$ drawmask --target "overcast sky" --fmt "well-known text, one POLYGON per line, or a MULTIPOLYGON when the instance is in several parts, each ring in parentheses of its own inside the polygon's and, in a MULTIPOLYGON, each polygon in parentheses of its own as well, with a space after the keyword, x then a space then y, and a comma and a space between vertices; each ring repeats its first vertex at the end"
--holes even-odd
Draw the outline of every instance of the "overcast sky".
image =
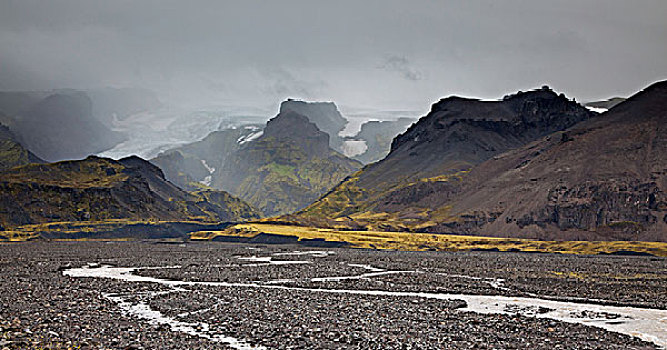
POLYGON ((599 1, 419 1, 367 0, 225 1, 112 1, 0 0, 0 90, 106 87, 145 87, 156 91, 169 104, 232 104, 268 106, 288 97, 316 100, 333 100, 342 105, 386 109, 427 109, 434 100, 453 94, 490 98, 547 84, 581 101, 630 94, 652 82, 667 78, 667 0, 599 1))

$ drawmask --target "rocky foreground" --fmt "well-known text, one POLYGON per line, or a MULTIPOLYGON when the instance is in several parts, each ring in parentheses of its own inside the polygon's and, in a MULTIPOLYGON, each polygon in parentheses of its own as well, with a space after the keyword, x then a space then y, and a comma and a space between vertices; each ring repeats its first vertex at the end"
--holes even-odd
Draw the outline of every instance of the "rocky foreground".
MULTIPOLYGON (((512 349, 516 348, 651 349, 657 345, 633 337, 596 327, 538 317, 549 312, 547 308, 507 305, 501 314, 485 314, 468 311, 470 307, 464 300, 426 298, 407 293, 403 295, 351 294, 331 290, 444 293, 540 297, 563 300, 595 299, 595 303, 662 309, 667 308, 667 259, 646 257, 574 256, 480 252, 460 253, 372 251, 345 249, 319 249, 315 251, 293 246, 254 246, 226 243, 157 244, 152 242, 31 242, 16 244, 0 244, 0 349, 52 348, 111 349, 312 349, 440 349, 477 348, 512 349), (76 277, 73 271, 99 271, 110 270, 107 277, 134 276, 135 282, 111 278, 76 277), (145 268, 118 273, 120 267, 145 268)), ((627 322, 623 315, 581 312, 577 317, 602 319, 611 323, 627 322)))

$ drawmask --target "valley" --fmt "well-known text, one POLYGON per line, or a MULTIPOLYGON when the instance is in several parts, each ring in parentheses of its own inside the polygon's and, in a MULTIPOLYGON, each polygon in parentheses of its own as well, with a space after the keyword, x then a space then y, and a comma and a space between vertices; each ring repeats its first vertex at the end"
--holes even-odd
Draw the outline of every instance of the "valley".
POLYGON ((20 1, 0 0, 0 350, 186 350, 193 349, 274 350, 292 349, 409 350, 433 349, 528 350, 667 349, 667 59, 667 1, 568 1, 254 1, 20 1))

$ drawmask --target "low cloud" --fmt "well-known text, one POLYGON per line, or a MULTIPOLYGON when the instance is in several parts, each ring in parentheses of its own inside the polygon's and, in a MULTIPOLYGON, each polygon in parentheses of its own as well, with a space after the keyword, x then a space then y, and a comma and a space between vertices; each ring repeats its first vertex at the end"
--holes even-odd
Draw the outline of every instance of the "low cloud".
POLYGON ((378 68, 386 70, 399 73, 403 78, 407 80, 414 81, 422 80, 423 76, 422 72, 415 68, 411 62, 405 57, 399 56, 391 56, 386 58, 382 65, 378 68))
POLYGON ((311 80, 300 78, 291 71, 283 68, 271 68, 269 69, 262 69, 258 71, 260 76, 261 88, 262 93, 274 96, 282 97, 311 98, 321 92, 327 85, 325 81, 319 80, 311 80))

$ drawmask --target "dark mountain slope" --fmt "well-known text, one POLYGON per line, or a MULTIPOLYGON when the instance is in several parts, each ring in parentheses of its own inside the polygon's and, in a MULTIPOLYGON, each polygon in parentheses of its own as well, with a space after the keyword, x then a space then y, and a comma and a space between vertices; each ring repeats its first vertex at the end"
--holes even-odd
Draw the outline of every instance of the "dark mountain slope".
POLYGON ((484 101, 454 97, 444 99, 433 105, 431 112, 393 140, 390 154, 382 161, 368 167, 360 176, 359 185, 364 187, 390 185, 400 181, 436 176, 465 170, 490 158, 495 155, 517 147, 558 130, 562 130, 594 115, 578 104, 548 89, 517 93, 500 101, 484 101))
POLYGON ((159 168, 137 157, 126 158, 119 161, 91 156, 83 160, 44 164, 33 164, 11 169, 0 173, 0 226, 9 227, 26 224, 60 221, 78 221, 120 219, 145 220, 189 220, 232 221, 256 217, 254 210, 241 201, 226 194, 217 194, 209 192, 189 193, 182 190, 167 181, 159 168))
POLYGON ((468 174, 460 191, 452 200, 442 202, 450 207, 448 215, 452 218, 433 227, 433 231, 450 231, 492 235, 524 236, 575 239, 602 239, 667 240, 667 82, 660 82, 651 86, 597 118, 581 123, 569 129, 488 161, 475 168, 468 174))
POLYGON ((367 166, 297 216, 299 220, 324 220, 367 212, 375 212, 375 207, 393 203, 392 197, 401 194, 419 198, 424 192, 433 193, 432 186, 456 176, 500 153, 513 149, 556 131, 565 129, 596 114, 545 87, 541 89, 507 96, 501 101, 484 101, 454 97, 444 99, 433 105, 431 112, 394 139, 389 155, 381 161, 367 166))
POLYGON ((281 103, 280 110, 281 114, 292 112, 305 116, 321 130, 329 135, 329 144, 335 151, 341 151, 343 139, 338 135, 344 128, 348 121, 340 113, 336 105, 332 102, 308 102, 289 99, 281 103))

